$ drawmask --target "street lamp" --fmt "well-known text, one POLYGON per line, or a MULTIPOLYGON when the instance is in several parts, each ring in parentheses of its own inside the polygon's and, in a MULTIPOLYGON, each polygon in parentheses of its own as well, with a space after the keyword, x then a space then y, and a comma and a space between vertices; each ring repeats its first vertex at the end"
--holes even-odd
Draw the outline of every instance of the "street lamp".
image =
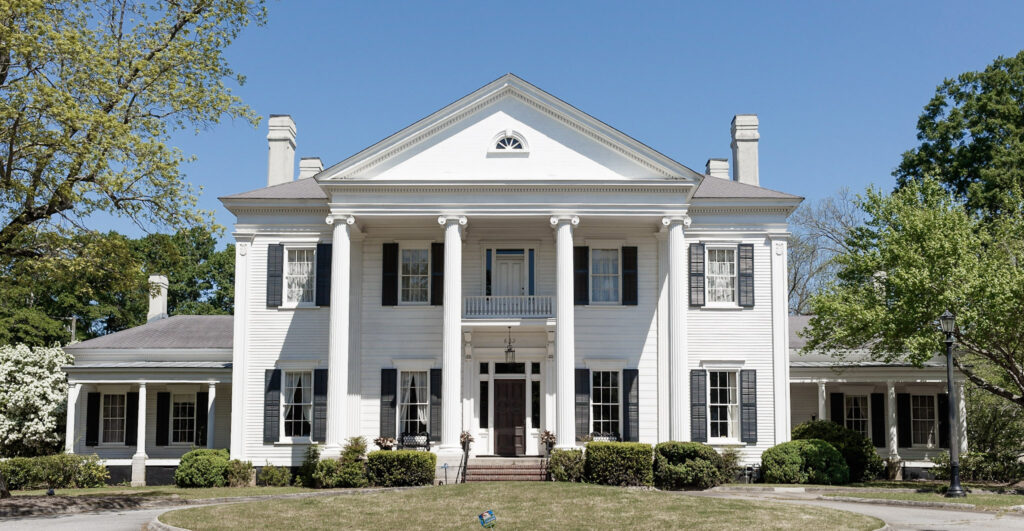
POLYGON ((940 326, 945 335, 946 351, 948 395, 948 414, 950 430, 950 464, 951 468, 950 485, 945 497, 956 498, 966 497, 966 494, 960 484, 959 445, 959 435, 954 442, 953 432, 958 432, 959 425, 957 421, 957 401, 953 379, 953 348, 954 340, 953 335, 955 328, 955 316, 947 309, 939 318, 940 326))

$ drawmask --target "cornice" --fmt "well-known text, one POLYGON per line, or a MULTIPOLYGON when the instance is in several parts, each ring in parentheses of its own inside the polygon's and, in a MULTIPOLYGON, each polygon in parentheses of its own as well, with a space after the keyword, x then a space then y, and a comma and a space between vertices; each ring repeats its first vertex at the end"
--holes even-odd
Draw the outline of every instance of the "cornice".
POLYGON ((626 181, 600 182, 587 181, 578 183, 564 182, 554 183, 532 182, 451 182, 439 183, 426 181, 422 182, 411 182, 407 181, 372 183, 364 181, 357 183, 333 181, 322 183, 328 188, 335 188, 346 193, 452 193, 483 192, 512 194, 517 193, 601 192, 616 193, 659 193, 675 190, 684 195, 695 184, 676 181, 667 181, 663 183, 646 181, 638 183, 626 181))
POLYGON ((765 215, 763 214, 788 215, 793 212, 793 208, 788 206, 752 206, 739 205, 735 206, 725 206, 707 207, 691 206, 688 210, 690 214, 697 215, 723 215, 752 214, 765 215))
POLYGON ((236 216, 248 214, 258 214, 270 212, 277 214, 289 214, 328 215, 330 211, 326 204, 322 207, 280 207, 272 205, 267 205, 239 207, 233 208, 232 211, 236 216))

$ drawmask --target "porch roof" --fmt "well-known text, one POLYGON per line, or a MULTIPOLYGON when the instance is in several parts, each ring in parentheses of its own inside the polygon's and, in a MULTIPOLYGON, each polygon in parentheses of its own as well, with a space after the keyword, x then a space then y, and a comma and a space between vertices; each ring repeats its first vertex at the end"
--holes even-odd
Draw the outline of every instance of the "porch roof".
POLYGON ((158 320, 139 326, 70 345, 64 348, 73 355, 100 350, 129 349, 207 349, 233 349, 233 315, 181 315, 158 320))

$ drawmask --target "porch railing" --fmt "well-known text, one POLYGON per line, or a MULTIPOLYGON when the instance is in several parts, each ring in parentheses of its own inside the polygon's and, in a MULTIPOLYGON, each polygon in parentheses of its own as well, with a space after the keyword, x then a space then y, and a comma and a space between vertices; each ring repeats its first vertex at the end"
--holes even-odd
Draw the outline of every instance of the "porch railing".
POLYGON ((529 295, 527 296, 468 296, 464 298, 463 317, 468 318, 545 318, 554 316, 554 297, 547 295, 529 295))

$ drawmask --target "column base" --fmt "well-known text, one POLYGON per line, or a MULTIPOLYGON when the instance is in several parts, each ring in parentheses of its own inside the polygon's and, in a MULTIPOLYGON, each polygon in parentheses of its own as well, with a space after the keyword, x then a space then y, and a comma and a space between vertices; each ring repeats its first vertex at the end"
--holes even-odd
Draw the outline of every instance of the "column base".
POLYGON ((132 457, 132 463, 131 486, 135 487, 146 486, 146 464, 147 456, 144 454, 141 455, 137 454, 132 457))
POLYGON ((342 446, 337 444, 326 444, 321 447, 321 452, 320 454, 321 458, 325 458, 336 459, 341 457, 342 453, 342 446))

